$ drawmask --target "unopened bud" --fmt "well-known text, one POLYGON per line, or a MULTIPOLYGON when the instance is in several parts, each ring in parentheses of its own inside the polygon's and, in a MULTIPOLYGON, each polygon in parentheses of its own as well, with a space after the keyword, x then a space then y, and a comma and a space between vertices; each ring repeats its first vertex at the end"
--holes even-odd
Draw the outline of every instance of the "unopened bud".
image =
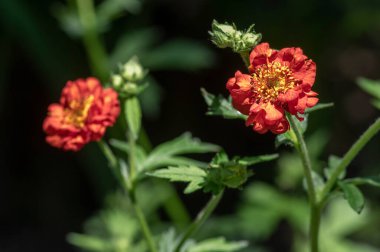
POLYGON ((112 85, 115 89, 119 89, 123 84, 124 82, 123 78, 119 75, 112 75, 111 78, 112 85))
POLYGON ((221 24, 214 20, 212 24, 212 29, 209 33, 212 41, 216 46, 220 48, 224 48, 229 47, 235 52, 240 53, 250 51, 260 42, 262 37, 260 33, 256 33, 253 29, 254 25, 252 25, 245 31, 237 30, 234 24, 231 25, 227 23, 221 24))
POLYGON ((121 74, 127 81, 136 82, 141 80, 145 77, 146 73, 143 68, 140 64, 137 57, 132 57, 128 62, 123 65, 121 70, 121 74))

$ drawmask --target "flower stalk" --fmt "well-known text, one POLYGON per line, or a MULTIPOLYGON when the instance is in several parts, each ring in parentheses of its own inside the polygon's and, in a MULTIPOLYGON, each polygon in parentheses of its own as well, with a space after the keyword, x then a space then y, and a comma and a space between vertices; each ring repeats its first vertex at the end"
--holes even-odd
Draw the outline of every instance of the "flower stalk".
POLYGON ((179 242, 174 251, 176 252, 180 252, 181 249, 185 242, 193 235, 194 235, 205 222, 209 217, 215 209, 219 203, 223 195, 223 189, 222 191, 217 194, 218 195, 213 195, 212 197, 205 207, 201 210, 193 222, 188 228, 187 230, 182 236, 179 242))
POLYGON ((301 131, 293 116, 288 115, 288 119, 297 139, 297 143, 295 143, 296 148, 300 155, 302 162, 307 186, 307 190, 309 199, 310 213, 309 233, 310 245, 310 252, 318 252, 318 243, 320 220, 321 212, 321 208, 320 204, 317 200, 316 190, 313 181, 313 172, 309 153, 301 131))
POLYGON ((331 175, 327 181, 320 195, 320 201, 324 201, 335 184, 339 176, 347 167, 356 156, 367 143, 380 131, 380 118, 378 118, 359 138, 352 146, 344 156, 338 166, 331 175))

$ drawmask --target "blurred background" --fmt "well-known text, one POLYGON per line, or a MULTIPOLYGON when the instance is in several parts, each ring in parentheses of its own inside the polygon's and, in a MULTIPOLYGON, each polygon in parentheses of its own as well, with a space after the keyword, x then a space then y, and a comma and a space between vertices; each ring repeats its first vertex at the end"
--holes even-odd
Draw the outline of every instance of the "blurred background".
MULTIPOLYGON (((252 155, 276 152, 273 134, 258 135, 240 121, 231 121, 205 115, 207 108, 200 94, 200 88, 205 87, 208 91, 226 96, 225 83, 237 70, 245 70, 240 57, 230 51, 215 48, 210 41, 208 33, 212 20, 235 22, 242 30, 254 22, 256 31, 263 34, 263 41, 268 42, 275 48, 295 46, 302 47, 305 54, 317 63, 317 80, 315 86, 321 102, 335 102, 335 107, 315 113, 310 117, 308 134, 317 147, 316 154, 320 160, 326 160, 329 153, 341 156, 380 113, 370 103, 370 97, 355 84, 359 76, 380 80, 380 2, 375 0, 318 0, 304 1, 298 0, 236 1, 198 0, 186 1, 164 0, 95 0, 100 25, 97 30, 109 61, 109 70, 115 70, 117 63, 126 61, 133 55, 138 55, 143 65, 150 70, 152 87, 143 95, 144 126, 154 146, 188 131, 203 140, 223 146, 230 155, 252 155)), ((115 190, 115 183, 96 145, 92 143, 79 153, 63 152, 46 145, 41 127, 49 104, 58 101, 60 92, 66 81, 97 74, 93 71, 82 40, 83 34, 73 1, 43 0, 36 1, 20 0, 0 0, 0 222, 0 251, 78 251, 65 240, 68 232, 83 232, 83 223, 103 207, 106 197, 115 190)), ((294 251, 297 246, 302 252, 302 244, 297 244, 297 237, 302 235, 292 221, 303 214, 296 209, 289 209, 289 199, 273 191, 277 186, 294 196, 294 200, 305 201, 296 169, 300 165, 290 150, 280 149, 285 153, 280 160, 257 167, 251 185, 244 194, 238 191, 228 192, 216 212, 216 221, 225 222, 225 234, 233 238, 250 240, 258 251, 294 251), (260 191, 276 199, 279 206, 266 206, 271 209, 278 207, 282 210, 269 217, 263 217, 255 204, 260 201, 260 191), (233 225, 228 216, 255 223, 255 216, 261 221, 254 230, 233 225), (293 211, 293 216, 283 208, 293 211)), ((380 251, 379 230, 380 191, 372 188, 363 188, 367 199, 368 214, 363 214, 360 220, 346 225, 337 236, 336 243, 361 244, 370 251, 380 251)), ((348 176, 361 175, 375 175, 380 173, 380 142, 377 136, 350 165, 348 176)), ((183 197, 193 217, 209 196, 200 193, 183 197)), ((337 216, 351 216, 351 209, 337 210, 341 206, 334 206, 337 216)), ((209 232, 222 232, 210 226, 209 232)), ((108 76, 99 76, 106 82, 108 76)))

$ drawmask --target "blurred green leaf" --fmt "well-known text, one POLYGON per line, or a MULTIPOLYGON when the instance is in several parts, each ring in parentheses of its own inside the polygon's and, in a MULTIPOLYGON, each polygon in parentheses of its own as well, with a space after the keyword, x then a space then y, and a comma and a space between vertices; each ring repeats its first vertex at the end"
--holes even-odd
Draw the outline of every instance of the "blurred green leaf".
POLYGON ((246 120, 247 116, 242 114, 238 111, 232 106, 231 101, 227 100, 220 95, 216 96, 208 92, 203 88, 201 88, 201 92, 203 97, 205 101, 208 106, 208 112, 205 114, 210 115, 217 116, 221 116, 226 119, 239 119, 246 120))
POLYGON ((305 111, 305 113, 310 113, 315 111, 320 110, 327 108, 333 107, 334 105, 334 103, 319 103, 313 107, 309 108, 308 107, 305 111))
POLYGON ((266 155, 262 155, 249 157, 243 157, 239 159, 239 163, 243 164, 247 166, 250 166, 258 163, 271 161, 278 158, 280 156, 277 154, 270 154, 266 155))
POLYGON ((369 185, 377 187, 380 187, 380 176, 373 176, 369 177, 358 177, 344 180, 345 183, 348 183, 356 185, 369 185))
POLYGON ((53 14, 59 22, 60 26, 61 26, 62 30, 66 32, 66 34, 73 38, 80 38, 83 34, 83 30, 78 14, 76 10, 70 6, 67 6, 61 3, 57 2, 56 1, 52 7, 53 13, 53 14))
POLYGON ((175 139, 162 144, 158 146, 150 153, 145 161, 142 166, 146 170, 150 170, 168 165, 191 165, 195 164, 204 167, 205 165, 204 163, 191 159, 178 156, 180 155, 198 153, 217 152, 220 148, 219 146, 209 143, 204 143, 196 138, 192 138, 191 133, 184 133, 179 137, 175 139))
MULTIPOLYGON (((145 160, 147 155, 143 148, 139 147, 141 146, 136 145, 135 148, 135 155, 136 160, 137 170, 141 171, 142 169, 142 164, 144 160, 145 160)), ((129 145, 127 142, 116 139, 110 139, 110 145, 119 150, 127 154, 128 156, 129 152, 129 145)))
MULTIPOLYGON (((158 41, 160 36, 158 30, 151 28, 139 28, 141 29, 130 31, 125 31, 125 35, 122 36, 117 42, 111 53, 110 58, 110 66, 114 69, 119 63, 125 62, 133 56, 136 55, 141 59, 141 54, 147 51, 158 41)), ((143 62, 143 65, 146 66, 145 62, 143 62)))
MULTIPOLYGON (((328 161, 328 168, 327 166, 324 170, 324 174, 327 179, 329 179, 331 175, 336 169, 340 164, 342 159, 342 158, 332 155, 330 155, 328 161)), ((339 179, 343 179, 345 177, 346 173, 345 169, 338 177, 339 179)))
POLYGON ((190 247, 187 251, 188 252, 231 252, 240 250, 248 246, 248 243, 245 241, 231 242, 227 242, 225 238, 223 237, 219 237, 217 238, 211 238, 200 242, 190 247))
MULTIPOLYGON (((311 176, 312 174, 312 179, 314 186, 315 190, 318 192, 322 190, 324 186, 324 182, 323 178, 317 173, 318 172, 312 171, 311 176)), ((308 190, 306 179, 307 178, 304 178, 303 183, 304 188, 307 190, 308 190)))
POLYGON ((358 78, 357 81, 358 84, 364 91, 378 99, 380 99, 380 81, 378 80, 372 80, 364 78, 358 78))
POLYGON ((137 139, 139 135, 139 133, 141 126, 141 110, 138 98, 136 97, 126 98, 124 107, 125 117, 127 121, 129 131, 131 132, 132 136, 128 136, 130 137, 134 137, 132 138, 137 139))
POLYGON ((380 110, 380 100, 372 100, 371 102, 374 107, 380 110))
POLYGON ((190 40, 186 39, 176 39, 164 43, 158 46, 153 48, 148 52, 144 53, 141 57, 144 65, 151 69, 160 70, 183 70, 187 71, 196 70, 209 67, 216 61, 214 55, 209 48, 195 41, 190 40))
POLYGON ((179 166, 177 167, 169 167, 165 169, 162 169, 151 172, 148 174, 151 176, 168 179, 173 182, 187 182, 189 183, 184 192, 187 194, 193 192, 202 188, 202 183, 203 185, 208 174, 204 170, 198 167, 192 166, 179 166))
POLYGON ((345 199, 347 200, 351 208, 359 214, 360 214, 363 209, 364 205, 364 197, 360 190, 354 185, 349 183, 342 182, 338 182, 339 187, 342 189, 345 199))
POLYGON ((140 0, 105 0, 101 2, 97 8, 97 16, 99 25, 105 28, 110 25, 111 22, 116 18, 122 15, 124 11, 127 11, 131 13, 136 14, 141 10, 142 4, 140 0))

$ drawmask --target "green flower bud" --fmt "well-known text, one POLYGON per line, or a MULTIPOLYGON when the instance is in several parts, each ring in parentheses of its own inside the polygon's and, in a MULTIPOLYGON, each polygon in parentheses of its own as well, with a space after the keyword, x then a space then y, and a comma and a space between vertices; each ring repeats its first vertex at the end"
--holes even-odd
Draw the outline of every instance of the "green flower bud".
POLYGON ((221 24, 214 20, 212 24, 212 29, 209 33, 212 41, 217 47, 221 48, 225 48, 230 47, 235 53, 241 53, 250 51, 260 42, 262 37, 260 33, 256 33, 253 29, 254 25, 252 25, 245 31, 238 30, 234 24, 231 25, 227 23, 221 24))
POLYGON ((122 88, 121 91, 122 92, 129 95, 135 95, 139 93, 139 89, 137 84, 135 83, 130 82, 126 83, 122 88))
POLYGON ((112 75, 111 78, 112 86, 116 89, 117 89, 121 88, 124 82, 123 78, 119 75, 112 75))
POLYGON ((121 67, 121 73, 122 77, 128 81, 135 82, 141 81, 145 76, 146 74, 146 72, 140 64, 137 57, 132 57, 130 60, 121 67))

